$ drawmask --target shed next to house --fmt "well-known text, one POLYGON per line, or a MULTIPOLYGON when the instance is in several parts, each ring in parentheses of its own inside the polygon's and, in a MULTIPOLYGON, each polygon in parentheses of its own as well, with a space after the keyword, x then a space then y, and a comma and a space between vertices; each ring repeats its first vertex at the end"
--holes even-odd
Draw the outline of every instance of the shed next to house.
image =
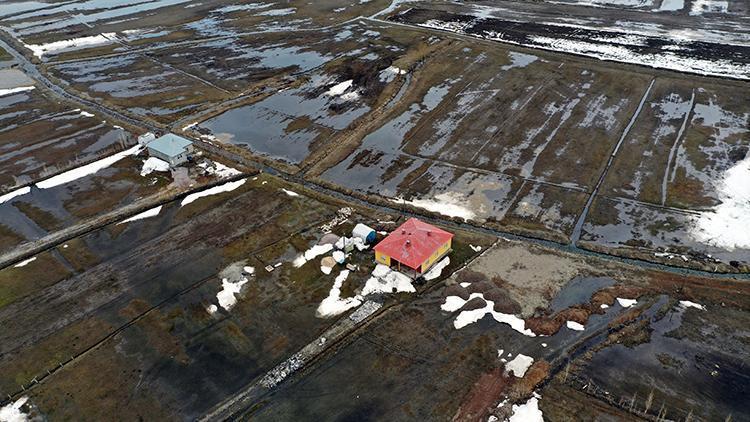
POLYGON ((187 161, 188 157, 194 150, 192 142, 187 139, 170 133, 162 136, 148 143, 147 147, 149 155, 161 159, 165 161, 174 167, 187 161))
POLYGON ((451 250, 453 234, 414 218, 410 218, 374 247, 378 263, 390 266, 398 264, 407 266, 418 273, 423 273, 429 270, 431 266, 437 262, 451 250))

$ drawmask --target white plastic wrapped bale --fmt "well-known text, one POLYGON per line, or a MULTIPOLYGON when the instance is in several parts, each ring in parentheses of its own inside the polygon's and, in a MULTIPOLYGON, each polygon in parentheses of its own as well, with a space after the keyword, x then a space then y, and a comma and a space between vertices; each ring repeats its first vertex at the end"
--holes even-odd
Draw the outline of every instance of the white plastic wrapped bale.
POLYGON ((150 142, 156 139, 156 135, 150 132, 148 132, 138 137, 138 144, 144 146, 148 144, 150 142))
POLYGON ((359 222, 352 231, 352 237, 361 239, 365 244, 375 242, 376 234, 375 230, 359 222))

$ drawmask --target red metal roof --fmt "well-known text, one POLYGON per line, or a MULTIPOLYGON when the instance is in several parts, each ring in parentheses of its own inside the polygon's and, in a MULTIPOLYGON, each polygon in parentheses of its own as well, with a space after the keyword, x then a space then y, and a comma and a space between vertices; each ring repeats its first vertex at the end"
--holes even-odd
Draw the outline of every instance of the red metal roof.
POLYGON ((446 242, 453 237, 453 234, 421 221, 415 218, 410 218, 374 247, 375 250, 392 258, 414 269, 419 269, 420 265, 425 261, 446 242))

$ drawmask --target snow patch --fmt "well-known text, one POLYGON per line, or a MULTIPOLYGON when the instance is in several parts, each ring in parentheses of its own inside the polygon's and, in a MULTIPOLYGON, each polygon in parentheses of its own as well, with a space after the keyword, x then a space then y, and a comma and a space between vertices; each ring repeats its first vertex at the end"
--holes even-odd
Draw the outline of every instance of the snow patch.
POLYGON ((586 328, 583 325, 577 322, 568 320, 566 323, 567 328, 573 330, 578 331, 582 331, 586 328))
POLYGON ((332 96, 339 96, 343 94, 352 86, 353 82, 353 80, 348 80, 343 82, 339 83, 332 87, 327 91, 327 95, 332 96))
POLYGON ((512 415, 509 420, 509 422, 544 422, 543 414, 538 405, 539 400, 541 396, 534 392, 534 396, 525 403, 520 405, 512 405, 512 415))
POLYGON ((293 265, 297 268, 301 267, 303 265, 307 262, 319 256, 329 252, 334 249, 332 244, 324 244, 322 245, 315 245, 310 248, 302 254, 300 255, 293 261, 293 265))
POLYGON ((729 2, 726 0, 693 0, 689 14, 693 16, 700 15, 707 13, 728 13, 729 2))
POLYGON ((240 171, 222 164, 218 162, 208 160, 203 162, 197 165, 209 174, 222 178, 240 175, 241 173, 240 171))
POLYGON ((36 57, 40 58, 51 53, 57 53, 65 51, 75 50, 84 47, 108 44, 114 42, 110 39, 115 36, 115 33, 103 33, 98 35, 64 40, 43 44, 25 44, 25 47, 31 50, 36 57))
MULTIPOLYGON (((462 312, 454 319, 454 328, 459 329, 476 322, 483 318, 485 315, 490 314, 497 322, 506 324, 519 333, 532 337, 537 336, 530 329, 526 329, 524 320, 514 315, 501 313, 494 310, 494 302, 490 300, 485 299, 482 293, 471 293, 469 300, 478 297, 482 299, 486 302, 486 307, 462 312)), ((449 296, 440 308, 446 311, 453 312, 463 307, 466 302, 468 302, 457 296, 449 296)))
POLYGON ((5 422, 24 422, 29 420, 28 416, 20 408, 28 401, 28 397, 25 396, 20 398, 14 402, 0 408, 0 421, 5 422))
POLYGON ((408 201, 401 198, 391 199, 391 201, 401 204, 406 204, 451 217, 460 217, 465 220, 469 220, 475 218, 475 213, 464 205, 467 201, 463 194, 456 192, 446 192, 435 195, 433 199, 416 199, 408 201))
POLYGON ((156 216, 161 212, 162 207, 161 205, 143 212, 126 219, 116 224, 118 225, 147 218, 156 216))
POLYGON ((533 362, 534 360, 533 358, 522 354, 518 354, 514 359, 510 361, 505 364, 505 368, 508 373, 512 373, 515 377, 520 378, 524 376, 526 372, 533 362))
MULTIPOLYGON (((445 302, 441 305, 441 309, 448 312, 454 312, 458 310, 465 305, 466 301, 458 296, 447 296, 445 302)), ((478 293, 475 293, 471 296, 477 295, 481 295, 478 293)))
POLYGON ((248 282, 248 278, 244 277, 234 282, 230 281, 226 278, 222 278, 222 289, 216 296, 220 306, 228 311, 236 304, 237 300, 235 294, 239 293, 242 286, 248 282))
POLYGON ((3 195, 0 195, 0 204, 7 202, 16 197, 24 195, 30 193, 31 188, 28 186, 24 186, 26 187, 23 187, 7 193, 3 195))
POLYGON ((193 193, 185 197, 181 202, 181 206, 184 206, 193 202, 200 198, 204 197, 218 194, 235 190, 245 183, 247 179, 243 179, 231 182, 230 182, 204 190, 199 192, 193 193))
POLYGON ((717 191, 722 202, 711 211, 702 212, 695 222, 690 232, 691 236, 697 241, 731 251, 737 248, 750 249, 750 233, 747 229, 750 218, 750 180, 750 154, 747 157, 726 171, 722 179, 718 182, 717 191))
POLYGON ((164 172, 169 171, 170 165, 166 162, 156 157, 150 157, 144 161, 140 174, 141 176, 145 176, 155 171, 160 172, 164 172))
POLYGON ((282 188, 281 190, 289 196, 293 197, 297 197, 300 196, 299 194, 293 191, 282 188))
POLYGON ((128 156, 137 155, 142 149, 142 145, 136 145, 126 150, 85 165, 67 171, 37 183, 36 186, 41 189, 46 189, 62 185, 86 176, 94 174, 99 171, 110 166, 128 156))
POLYGON ((413 293, 417 291, 412 284, 411 278, 397 271, 393 270, 381 264, 378 264, 372 274, 373 276, 368 279, 360 295, 365 296, 377 293, 384 293, 403 292, 413 293), (388 271, 383 274, 384 270, 377 267, 385 267, 388 271))
POLYGON ((621 307, 626 308, 633 306, 637 303, 636 299, 617 298, 617 301, 621 307))
POLYGON ((23 267, 36 260, 38 258, 36 257, 32 257, 18 263, 15 265, 13 266, 16 268, 23 267))
POLYGON ((0 89, 0 97, 9 95, 21 92, 29 91, 35 89, 35 86, 23 86, 19 87, 4 89, 0 89))
POLYGON ((347 311, 348 310, 359 306, 362 302, 360 296, 352 297, 343 299, 340 297, 342 284, 349 277, 349 270, 342 270, 334 280, 334 284, 330 291, 328 296, 322 301, 316 311, 316 315, 323 318, 335 316, 347 311))
POLYGON ((296 12, 296 8, 292 7, 290 8, 278 9, 274 9, 262 12, 256 14, 256 16, 281 16, 293 14, 296 12))
POLYGON ((680 306, 684 308, 691 308, 689 307, 696 308, 702 310, 706 310, 705 306, 702 305, 697 303, 686 300, 682 300, 680 301, 679 302, 680 306))
POLYGON ((437 278, 441 275, 443 270, 446 266, 450 264, 450 257, 446 257, 432 266, 433 267, 423 275, 424 279, 429 281, 437 278))

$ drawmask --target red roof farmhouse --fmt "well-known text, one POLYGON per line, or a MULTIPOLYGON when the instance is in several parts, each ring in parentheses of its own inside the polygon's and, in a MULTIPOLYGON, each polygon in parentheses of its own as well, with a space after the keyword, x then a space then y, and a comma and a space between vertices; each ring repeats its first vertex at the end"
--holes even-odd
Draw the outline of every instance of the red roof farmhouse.
POLYGON ((376 260, 379 264, 390 265, 404 265, 420 273, 428 271, 430 267, 450 251, 453 234, 414 218, 410 218, 375 246, 376 260))

